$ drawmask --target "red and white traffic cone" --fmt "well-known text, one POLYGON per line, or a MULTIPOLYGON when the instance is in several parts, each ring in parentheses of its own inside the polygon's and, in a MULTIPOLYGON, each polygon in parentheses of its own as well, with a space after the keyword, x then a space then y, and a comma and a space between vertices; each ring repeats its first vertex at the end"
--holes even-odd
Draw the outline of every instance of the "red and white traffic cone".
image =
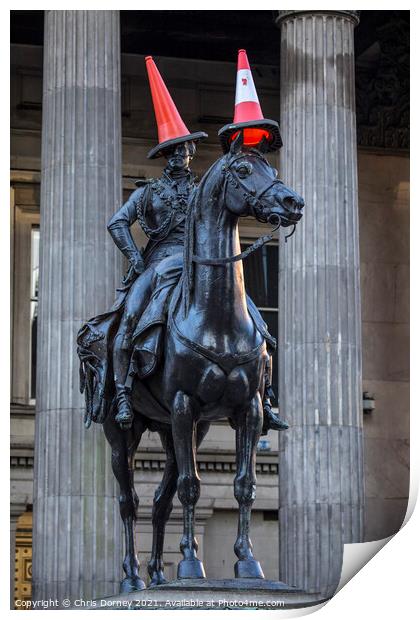
POLYGON ((259 101, 247 56, 246 51, 242 49, 238 53, 235 106, 234 117, 233 123, 225 126, 219 130, 218 134, 221 142, 224 153, 229 150, 231 141, 235 138, 240 130, 243 129, 243 143, 245 147, 256 147, 264 137, 268 141, 267 151, 274 151, 280 148, 282 145, 278 122, 264 118, 259 101))

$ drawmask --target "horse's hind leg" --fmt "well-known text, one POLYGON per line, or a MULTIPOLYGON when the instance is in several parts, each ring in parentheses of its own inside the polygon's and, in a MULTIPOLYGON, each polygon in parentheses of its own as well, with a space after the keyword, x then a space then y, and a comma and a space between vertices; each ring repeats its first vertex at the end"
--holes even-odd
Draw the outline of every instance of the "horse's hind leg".
POLYGON ((234 550, 238 560, 235 565, 235 578, 264 578, 260 563, 253 558, 252 545, 249 535, 252 505, 255 499, 256 485, 256 453, 257 445, 261 432, 263 415, 261 398, 258 393, 248 409, 238 415, 236 435, 236 458, 237 470, 234 481, 234 494, 239 506, 238 535, 234 546, 234 550))
MULTIPOLYGON (((174 448, 171 427, 167 430, 159 432, 162 444, 166 452, 166 462, 164 471, 162 481, 156 491, 154 499, 152 516, 153 530, 153 538, 151 559, 148 564, 148 570, 151 580, 150 585, 157 585, 167 582, 164 575, 163 552, 164 538, 166 525, 173 507, 173 498, 177 489, 178 471, 174 448)), ((209 428, 209 423, 199 423, 197 426, 197 446, 200 445, 209 428)))
POLYGON ((119 484, 120 490, 119 500, 121 517, 124 525, 125 543, 125 557, 123 563, 123 567, 126 577, 121 581, 120 592, 125 593, 145 589, 145 584, 140 578, 138 572, 139 566, 135 546, 135 535, 136 513, 139 501, 134 486, 134 457, 142 435, 145 429, 143 421, 136 416, 131 429, 123 431, 110 415, 104 423, 104 431, 112 451, 112 466, 113 472, 119 484))

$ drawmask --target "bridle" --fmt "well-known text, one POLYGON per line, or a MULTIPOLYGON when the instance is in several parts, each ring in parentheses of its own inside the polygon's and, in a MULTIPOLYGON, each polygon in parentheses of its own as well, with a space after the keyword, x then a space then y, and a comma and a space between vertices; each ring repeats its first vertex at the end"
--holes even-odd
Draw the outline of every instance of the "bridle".
MULTIPOLYGON (((240 190, 245 201, 251 209, 252 214, 258 221, 263 222, 258 211, 262 211, 265 206, 261 199, 263 195, 267 193, 275 184, 282 183, 277 179, 275 179, 265 187, 263 187, 257 195, 255 191, 248 190, 239 177, 233 171, 232 166, 245 157, 243 153, 233 159, 228 165, 224 164, 222 167, 222 173, 226 177, 226 181, 234 188, 240 190)), ((255 149, 254 154, 256 155, 269 166, 268 161, 260 154, 255 149)), ((244 167, 249 167, 251 164, 246 159, 244 167)))
MULTIPOLYGON (((247 156, 242 153, 230 160, 229 164, 223 164, 221 169, 227 183, 242 192, 242 196, 250 208, 252 214, 257 221, 265 223, 260 214, 264 209, 265 205, 261 199, 274 185, 281 183, 280 179, 275 179, 265 187, 262 188, 258 193, 248 190, 246 186, 242 183, 238 175, 234 173, 232 166, 239 160, 247 156)), ((270 234, 259 237, 255 242, 242 252, 236 255, 224 258, 203 258, 193 254, 191 260, 198 264, 219 266, 242 260, 261 247, 273 239, 275 232, 280 228, 281 222, 281 217, 277 215, 275 225, 270 234)), ((251 149, 250 151, 269 165, 265 158, 257 149, 251 149)), ((285 237, 285 241, 294 234, 297 225, 293 223, 293 229, 291 233, 285 237)))

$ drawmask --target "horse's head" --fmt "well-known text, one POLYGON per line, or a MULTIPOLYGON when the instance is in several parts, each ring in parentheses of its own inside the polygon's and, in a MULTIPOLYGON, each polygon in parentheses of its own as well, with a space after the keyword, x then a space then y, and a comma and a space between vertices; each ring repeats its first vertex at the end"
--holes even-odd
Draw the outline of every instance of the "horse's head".
POLYGON ((275 225, 279 224, 285 227, 294 225, 301 219, 304 200, 297 193, 285 186, 283 182, 277 178, 277 172, 269 163, 264 156, 265 148, 265 137, 257 147, 247 150, 242 150, 243 142, 242 130, 232 142, 230 149, 223 161, 222 170, 226 178, 225 207, 238 216, 254 216, 258 221, 275 225))

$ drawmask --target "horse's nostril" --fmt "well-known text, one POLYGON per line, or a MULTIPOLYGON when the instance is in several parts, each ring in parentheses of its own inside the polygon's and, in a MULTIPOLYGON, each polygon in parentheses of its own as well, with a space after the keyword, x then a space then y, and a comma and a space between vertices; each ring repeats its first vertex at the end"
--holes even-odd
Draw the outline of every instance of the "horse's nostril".
POLYGON ((272 213, 271 213, 267 220, 270 225, 276 226, 281 223, 280 222, 281 219, 279 214, 274 212, 272 213))
POLYGON ((292 210, 296 208, 297 204, 294 198, 290 197, 286 197, 284 200, 284 205, 290 210, 292 210))

